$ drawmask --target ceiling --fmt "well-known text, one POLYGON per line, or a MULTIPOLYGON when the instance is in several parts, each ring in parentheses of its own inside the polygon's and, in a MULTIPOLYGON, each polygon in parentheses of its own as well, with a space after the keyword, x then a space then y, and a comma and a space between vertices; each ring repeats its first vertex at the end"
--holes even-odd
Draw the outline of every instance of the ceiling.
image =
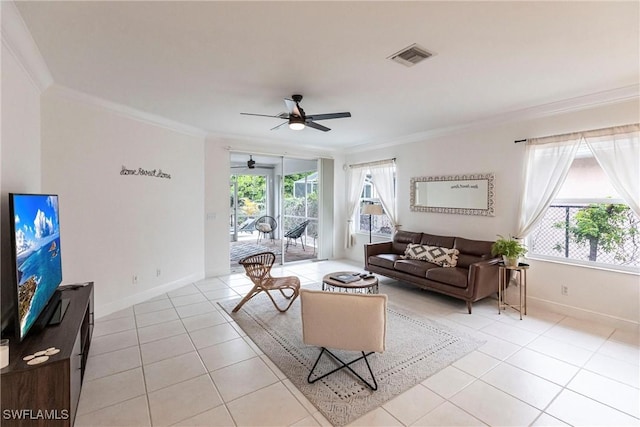
POLYGON ((205 130, 210 135, 336 149, 374 143, 382 143, 453 127, 551 103, 639 84, 640 44, 639 2, 383 2, 309 1, 291 2, 85 1, 26 1, 15 2, 46 62, 56 84, 205 130), (351 111, 352 117, 320 122, 333 130, 327 133, 308 128, 297 132, 284 127, 271 131, 281 120, 273 118, 242 116, 241 112, 276 115, 286 110, 282 99, 297 93, 305 95, 301 105, 307 114, 351 111), (435 55, 410 69, 385 58, 416 42, 435 55))

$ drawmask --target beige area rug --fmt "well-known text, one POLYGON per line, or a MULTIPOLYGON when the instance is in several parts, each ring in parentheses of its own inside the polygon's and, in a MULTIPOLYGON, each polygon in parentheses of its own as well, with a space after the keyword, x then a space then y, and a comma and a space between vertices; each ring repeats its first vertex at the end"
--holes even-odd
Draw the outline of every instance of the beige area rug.
MULTIPOLYGON (((361 383, 357 378, 344 369, 313 384, 307 383, 307 377, 319 353, 319 348, 305 345, 302 341, 302 332, 299 300, 285 313, 277 312, 265 294, 261 293, 245 304, 238 313, 230 313, 239 300, 228 300, 219 303, 258 346, 324 416, 335 426, 342 426, 356 419, 424 380, 480 346, 483 342, 447 327, 416 313, 408 311, 389 302, 388 309, 386 351, 368 356, 378 383, 378 391, 372 391, 361 383)), ((337 366, 328 355, 323 355, 318 373, 328 372, 337 366)), ((366 379, 370 378, 364 361, 358 361, 351 367, 366 379)), ((346 353, 336 352, 344 360, 350 360, 361 355, 356 352, 346 353)))

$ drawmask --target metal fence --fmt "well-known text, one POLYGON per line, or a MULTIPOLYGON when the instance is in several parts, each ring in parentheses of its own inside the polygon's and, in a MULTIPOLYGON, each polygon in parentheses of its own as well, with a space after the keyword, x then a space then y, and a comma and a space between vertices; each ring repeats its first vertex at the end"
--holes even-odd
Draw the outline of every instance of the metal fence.
POLYGON ((390 220, 387 215, 371 215, 360 214, 359 221, 359 231, 363 233, 368 233, 369 229, 370 219, 371 221, 371 230, 373 234, 391 235, 393 228, 390 220))
MULTIPOLYGON (((575 215, 587 205, 550 205, 544 217, 531 235, 528 241, 529 254, 533 254, 570 259, 589 262, 590 248, 589 241, 577 243, 569 231, 569 226, 575 223, 575 215)), ((620 247, 613 251, 608 252, 599 246, 597 252, 596 263, 635 267, 640 266, 640 241, 636 239, 626 239, 620 247)), ((634 216, 634 221, 630 221, 630 227, 638 228, 638 219, 634 216)))

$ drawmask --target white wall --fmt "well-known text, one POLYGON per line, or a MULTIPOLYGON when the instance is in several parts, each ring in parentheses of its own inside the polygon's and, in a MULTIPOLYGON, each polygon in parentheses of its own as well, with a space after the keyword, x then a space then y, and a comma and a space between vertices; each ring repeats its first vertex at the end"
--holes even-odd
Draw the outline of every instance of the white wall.
MULTIPOLYGON (((637 122, 640 113, 637 100, 542 118, 523 120, 467 132, 432 138, 421 142, 351 153, 346 156, 346 163, 356 163, 396 157, 397 170, 399 220, 404 230, 428 232, 434 234, 453 235, 476 239, 494 240, 497 234, 516 233, 524 154, 524 144, 514 144, 514 140, 637 122), (446 214, 411 212, 409 208, 409 183, 411 177, 481 173, 495 173, 495 217, 481 217, 446 214)), ((597 313, 613 321, 620 320, 638 322, 640 317, 639 276, 538 261, 534 261, 529 274, 529 300, 560 311, 573 307, 573 315, 588 315, 597 313), (570 290, 568 297, 560 294, 560 284, 569 284, 570 290)), ((356 247, 343 252, 348 258, 363 262, 363 245, 369 237, 361 233, 356 247)), ((345 172, 337 168, 343 179, 345 172)))
POLYGON ((2 59, 2 103, 1 152, 3 202, 6 192, 38 192, 40 188, 41 175, 40 136, 40 90, 3 42, 1 51, 2 59))
POLYGON ((229 202, 230 169, 229 152, 223 141, 215 140, 207 140, 205 144, 205 172, 204 193, 205 215, 207 219, 205 225, 205 243, 204 252, 206 276, 215 276, 228 273, 230 269, 229 254, 229 215, 230 211, 229 202))
MULTIPOLYGON (((2 42, 2 54, 0 91, 1 95, 0 175, 0 280, 6 281, 12 273, 9 254, 10 250, 8 207, 8 192, 36 193, 40 191, 41 174, 40 135, 40 90, 10 50, 2 42)), ((8 298, 3 298, 3 302, 10 302, 8 298)))
POLYGON ((100 107, 47 92, 42 97, 42 191, 60 194, 61 240, 64 284, 94 280, 97 316, 137 303, 167 290, 204 277, 204 138, 191 136, 128 117, 100 107), (159 169, 171 175, 171 179, 142 176, 124 176, 120 174, 122 166, 132 169, 159 169), (137 276, 137 284, 133 284, 133 275, 137 276))

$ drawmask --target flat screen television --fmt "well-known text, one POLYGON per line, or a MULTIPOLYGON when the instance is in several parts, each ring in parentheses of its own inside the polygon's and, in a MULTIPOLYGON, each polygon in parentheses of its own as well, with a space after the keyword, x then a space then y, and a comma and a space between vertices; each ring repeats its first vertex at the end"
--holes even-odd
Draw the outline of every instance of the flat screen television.
POLYGON ((60 301, 55 301, 54 294, 59 300, 59 293, 55 293, 62 280, 62 270, 60 236, 58 196, 46 194, 19 194, 9 193, 9 203, 13 260, 14 264, 16 291, 14 320, 17 339, 22 340, 34 325, 41 322, 40 318, 44 311, 55 311, 60 301))

